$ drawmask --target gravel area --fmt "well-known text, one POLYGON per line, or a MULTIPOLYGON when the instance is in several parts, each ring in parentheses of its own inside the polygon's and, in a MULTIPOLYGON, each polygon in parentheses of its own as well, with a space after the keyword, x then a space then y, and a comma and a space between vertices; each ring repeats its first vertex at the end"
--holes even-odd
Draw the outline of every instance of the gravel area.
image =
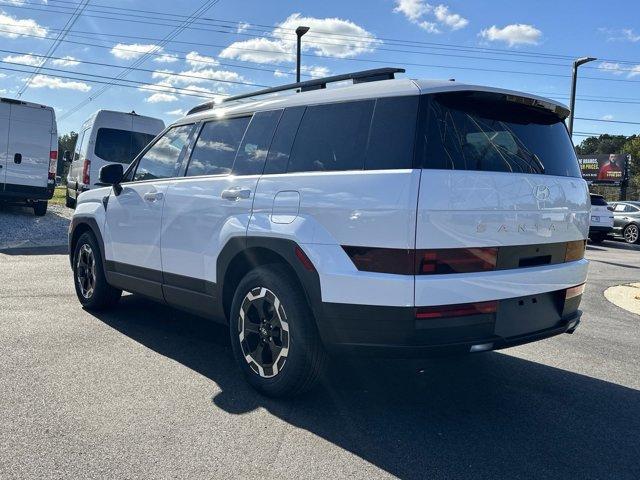
POLYGON ((46 215, 42 217, 35 216, 32 208, 4 205, 0 205, 0 249, 67 245, 67 234, 69 222, 73 214, 73 210, 61 205, 50 205, 46 215))

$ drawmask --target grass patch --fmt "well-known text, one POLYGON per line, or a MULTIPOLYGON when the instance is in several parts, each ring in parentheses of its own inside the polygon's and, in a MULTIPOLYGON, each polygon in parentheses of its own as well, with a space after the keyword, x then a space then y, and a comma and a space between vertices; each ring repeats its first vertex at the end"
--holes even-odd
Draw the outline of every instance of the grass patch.
POLYGON ((53 197, 52 198, 49 202, 51 204, 61 205, 65 205, 66 186, 59 186, 55 188, 53 197))

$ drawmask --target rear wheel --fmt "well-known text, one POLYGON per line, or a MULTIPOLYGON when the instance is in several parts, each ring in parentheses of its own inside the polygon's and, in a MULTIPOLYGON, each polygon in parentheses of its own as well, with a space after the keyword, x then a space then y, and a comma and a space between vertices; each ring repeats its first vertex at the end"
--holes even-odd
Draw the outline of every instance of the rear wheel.
POLYGON ((68 188, 66 189, 65 200, 65 204, 67 208, 75 208, 76 204, 76 200, 70 197, 68 188))
POLYGON ((42 216, 46 215, 47 210, 48 206, 48 202, 46 201, 37 201, 33 203, 33 207, 34 213, 37 216, 42 216))
POLYGON ((236 291, 232 305, 230 319, 230 334, 234 355, 249 383, 263 394, 274 397, 295 396, 311 389, 316 383, 326 364, 326 354, 321 342, 311 310, 298 283, 287 269, 281 265, 274 264, 257 268, 249 272, 241 281, 236 291))
POLYGON ((115 305, 118 301, 122 293, 122 291, 113 287, 107 283, 103 267, 101 253, 97 241, 92 233, 86 232, 80 236, 74 251, 73 262, 74 281, 76 293, 79 300, 82 305, 89 310, 100 310, 107 309, 115 305))
POLYGON ((594 244, 600 244, 606 239, 606 235, 602 233, 594 233, 589 236, 590 241, 594 244))
POLYGON ((627 243, 634 244, 638 243, 640 236, 640 230, 636 224, 629 224, 624 228, 623 233, 624 238, 627 243))

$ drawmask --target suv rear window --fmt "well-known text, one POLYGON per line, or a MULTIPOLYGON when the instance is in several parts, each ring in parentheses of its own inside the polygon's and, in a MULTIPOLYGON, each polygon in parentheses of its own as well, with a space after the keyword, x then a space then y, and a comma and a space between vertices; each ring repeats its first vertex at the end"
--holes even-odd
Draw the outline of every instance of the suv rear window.
POLYGON ((596 206, 606 206, 608 205, 604 198, 605 197, 603 197, 599 195, 591 195, 590 197, 591 201, 591 205, 596 206))
POLYGON ((130 164, 133 159, 154 139, 156 135, 126 130, 106 128, 99 128, 97 133, 94 152, 100 158, 109 162, 116 162, 126 164, 130 164))
POLYGON ((421 108, 419 133, 418 165, 430 169, 474 170, 539 174, 580 177, 578 162, 567 130, 562 119, 550 111, 509 101, 505 95, 480 92, 456 92, 424 96, 421 108))

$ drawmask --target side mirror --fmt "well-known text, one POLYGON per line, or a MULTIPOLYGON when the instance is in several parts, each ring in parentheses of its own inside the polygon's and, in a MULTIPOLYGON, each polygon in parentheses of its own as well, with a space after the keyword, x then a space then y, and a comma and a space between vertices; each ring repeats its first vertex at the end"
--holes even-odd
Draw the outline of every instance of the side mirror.
POLYGON ((67 163, 70 163, 72 160, 71 153, 69 150, 65 150, 63 153, 63 161, 67 163))
POLYGON ((121 190, 120 183, 122 181, 124 170, 122 164, 118 163, 114 163, 105 166, 100 169, 99 174, 99 183, 106 186, 110 185, 114 186, 115 194, 119 194, 121 190))

